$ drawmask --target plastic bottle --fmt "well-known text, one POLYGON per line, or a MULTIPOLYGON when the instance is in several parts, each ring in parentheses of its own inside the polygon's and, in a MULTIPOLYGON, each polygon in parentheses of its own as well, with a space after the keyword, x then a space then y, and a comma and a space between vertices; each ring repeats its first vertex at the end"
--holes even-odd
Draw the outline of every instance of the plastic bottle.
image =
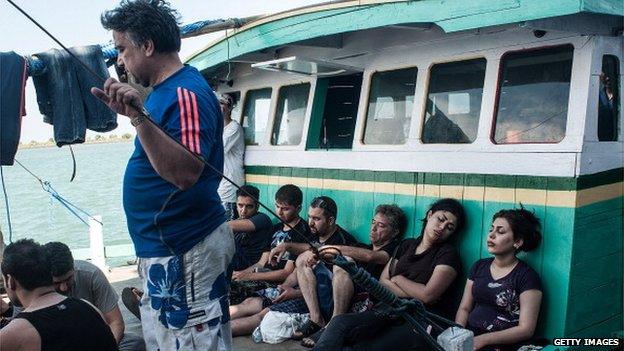
POLYGON ((262 336, 261 330, 259 326, 257 327, 256 327, 252 334, 252 338, 253 342, 257 343, 261 343, 263 341, 262 336))

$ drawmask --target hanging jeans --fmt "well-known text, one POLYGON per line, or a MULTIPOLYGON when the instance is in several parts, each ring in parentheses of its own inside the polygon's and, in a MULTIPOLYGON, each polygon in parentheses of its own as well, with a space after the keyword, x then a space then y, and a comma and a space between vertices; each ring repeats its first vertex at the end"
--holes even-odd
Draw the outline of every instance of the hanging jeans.
POLYGON ((109 76, 99 44, 90 46, 70 48, 70 51, 75 55, 93 71, 100 76, 96 77, 66 52, 57 49, 53 49, 35 55, 45 63, 45 69, 42 74, 33 77, 39 109, 44 116, 44 122, 54 125, 54 136, 57 146, 85 142, 86 128, 100 132, 106 132, 117 128, 116 114, 91 94, 90 89, 94 87, 103 87, 103 82, 100 78, 105 79, 109 76))
POLYGON ((0 151, 1 165, 13 165, 15 156, 19 142, 21 126, 21 120, 25 113, 24 105, 25 101, 24 89, 27 77, 26 72, 26 63, 23 57, 13 52, 2 52, 0 55, 0 91, 0 151))

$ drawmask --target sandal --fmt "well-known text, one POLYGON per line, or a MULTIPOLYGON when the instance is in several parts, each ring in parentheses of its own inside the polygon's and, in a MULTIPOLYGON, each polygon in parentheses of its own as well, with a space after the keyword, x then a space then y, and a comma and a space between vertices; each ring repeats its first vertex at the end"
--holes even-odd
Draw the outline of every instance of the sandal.
POLYGON ((126 287, 122 289, 122 301, 125 307, 137 318, 141 320, 139 305, 139 300, 137 297, 138 293, 133 292, 138 289, 131 287, 126 287))
POLYGON ((320 330, 322 327, 311 320, 309 320, 293 333, 292 338, 292 339, 296 340, 300 340, 313 334, 320 330))
POLYGON ((325 330, 325 327, 323 327, 308 337, 306 337, 302 339, 300 344, 305 347, 308 348, 314 348, 316 343, 320 339, 322 335, 325 330))

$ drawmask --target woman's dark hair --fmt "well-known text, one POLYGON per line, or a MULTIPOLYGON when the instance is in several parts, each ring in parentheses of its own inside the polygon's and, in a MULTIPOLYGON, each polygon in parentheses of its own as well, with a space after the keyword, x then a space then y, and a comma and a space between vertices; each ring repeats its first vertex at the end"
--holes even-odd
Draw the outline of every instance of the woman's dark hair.
POLYGON ((541 231, 541 224, 539 218, 536 217, 533 212, 528 211, 521 205, 520 209, 511 209, 501 210, 493 216, 492 221, 498 218, 504 218, 508 222, 513 234, 514 239, 516 240, 523 239, 523 244, 516 250, 528 252, 538 247, 541 241, 542 236, 541 231))
POLYGON ((31 291, 37 288, 51 286, 53 285, 50 263, 43 247, 31 239, 22 239, 8 245, 5 249, 3 259, 1 265, 2 274, 6 276, 10 275, 26 290, 31 291))
POLYGON ((303 198, 303 194, 300 188, 295 185, 291 184, 286 184, 279 188, 275 195, 275 201, 277 202, 286 204, 292 206, 297 207, 301 206, 303 198))
POLYGON ((64 275, 74 269, 74 260, 71 252, 68 246, 61 242, 50 242, 44 245, 50 264, 52 275, 54 277, 58 277, 64 275))
POLYGON ((407 218, 404 212, 401 208, 394 204, 383 204, 377 206, 375 210, 375 215, 380 214, 385 216, 391 226, 398 231, 396 238, 400 238, 403 237, 407 228, 407 218))
POLYGON ((443 198, 433 203, 430 207, 422 220, 423 226, 421 231, 421 235, 423 234, 427 223, 427 215, 429 212, 433 214, 438 211, 447 211, 453 214, 457 219, 455 227, 454 233, 460 232, 464 228, 466 220, 464 208, 460 202, 454 199, 450 198, 443 198))
POLYGON ((117 8, 104 12, 101 17, 101 23, 105 29, 128 34, 128 38, 134 45, 139 46, 151 39, 154 44, 154 48, 155 52, 162 53, 179 52, 181 45, 180 30, 178 26, 178 15, 176 11, 170 7, 168 2, 160 0, 123 0, 117 8))

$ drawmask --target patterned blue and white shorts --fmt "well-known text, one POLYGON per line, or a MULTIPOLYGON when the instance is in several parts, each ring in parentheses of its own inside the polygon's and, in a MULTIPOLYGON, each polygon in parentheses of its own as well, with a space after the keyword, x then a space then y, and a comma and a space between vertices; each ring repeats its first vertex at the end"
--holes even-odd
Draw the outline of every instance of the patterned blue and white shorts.
POLYGON ((147 350, 231 350, 231 334, 229 320, 227 270, 235 250, 235 246, 232 232, 228 224, 224 223, 183 255, 141 259, 139 268, 143 282, 144 295, 141 300, 141 322, 147 350))

